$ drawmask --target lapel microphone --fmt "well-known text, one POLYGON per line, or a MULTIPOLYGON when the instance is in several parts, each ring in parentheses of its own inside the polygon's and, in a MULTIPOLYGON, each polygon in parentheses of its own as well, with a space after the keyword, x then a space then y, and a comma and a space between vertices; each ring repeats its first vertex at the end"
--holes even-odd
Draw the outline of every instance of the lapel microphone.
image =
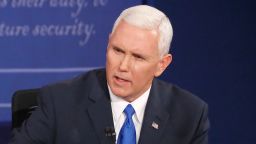
POLYGON ((105 136, 111 138, 112 143, 115 144, 116 140, 116 136, 115 129, 112 127, 107 127, 104 129, 105 135, 105 136))

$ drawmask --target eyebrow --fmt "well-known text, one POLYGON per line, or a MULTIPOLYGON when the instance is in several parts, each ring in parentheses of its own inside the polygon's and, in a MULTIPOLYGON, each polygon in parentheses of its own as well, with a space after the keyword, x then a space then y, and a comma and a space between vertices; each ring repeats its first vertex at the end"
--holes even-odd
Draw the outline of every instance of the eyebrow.
POLYGON ((142 55, 137 53, 132 53, 133 56, 145 59, 145 56, 142 55))
POLYGON ((113 49, 116 50, 123 52, 126 52, 124 50, 119 47, 115 46, 113 46, 113 49))
MULTIPOLYGON (((134 52, 131 53, 131 54, 136 57, 139 57, 143 59, 146 59, 147 57, 148 56, 144 55, 134 52)), ((124 53, 126 52, 121 48, 117 46, 113 46, 113 49, 116 50, 120 51, 124 53)))

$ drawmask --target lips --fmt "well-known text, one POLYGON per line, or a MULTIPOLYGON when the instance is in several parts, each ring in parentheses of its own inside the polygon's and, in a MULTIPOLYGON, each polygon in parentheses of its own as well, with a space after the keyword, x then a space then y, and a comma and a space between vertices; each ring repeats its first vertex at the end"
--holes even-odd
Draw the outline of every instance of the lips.
POLYGON ((116 76, 114 76, 114 79, 116 83, 121 84, 125 84, 131 82, 129 80, 122 77, 116 76))

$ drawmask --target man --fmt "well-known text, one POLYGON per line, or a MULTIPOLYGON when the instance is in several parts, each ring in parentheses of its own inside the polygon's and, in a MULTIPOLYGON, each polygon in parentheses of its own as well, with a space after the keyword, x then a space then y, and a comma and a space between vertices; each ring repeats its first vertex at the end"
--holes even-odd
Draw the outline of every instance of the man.
POLYGON ((34 111, 28 120, 27 119, 19 130, 14 130, 11 144, 17 143, 21 144, 108 144, 112 143, 125 144, 207 144, 209 124, 207 114, 207 104, 192 94, 176 86, 166 83, 155 78, 161 75, 172 60, 171 54, 168 54, 170 44, 172 37, 172 27, 167 17, 161 11, 149 6, 141 5, 129 8, 122 12, 115 23, 112 32, 109 36, 109 40, 106 57, 106 69, 94 70, 71 80, 47 86, 42 88, 39 98, 39 108, 34 111))

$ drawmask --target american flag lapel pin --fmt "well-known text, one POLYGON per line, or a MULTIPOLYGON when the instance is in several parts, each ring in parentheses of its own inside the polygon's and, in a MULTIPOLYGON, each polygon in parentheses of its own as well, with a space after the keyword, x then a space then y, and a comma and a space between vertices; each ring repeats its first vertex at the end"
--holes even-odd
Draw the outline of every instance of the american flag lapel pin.
POLYGON ((153 120, 152 125, 152 127, 156 129, 159 129, 159 125, 155 122, 153 120))

